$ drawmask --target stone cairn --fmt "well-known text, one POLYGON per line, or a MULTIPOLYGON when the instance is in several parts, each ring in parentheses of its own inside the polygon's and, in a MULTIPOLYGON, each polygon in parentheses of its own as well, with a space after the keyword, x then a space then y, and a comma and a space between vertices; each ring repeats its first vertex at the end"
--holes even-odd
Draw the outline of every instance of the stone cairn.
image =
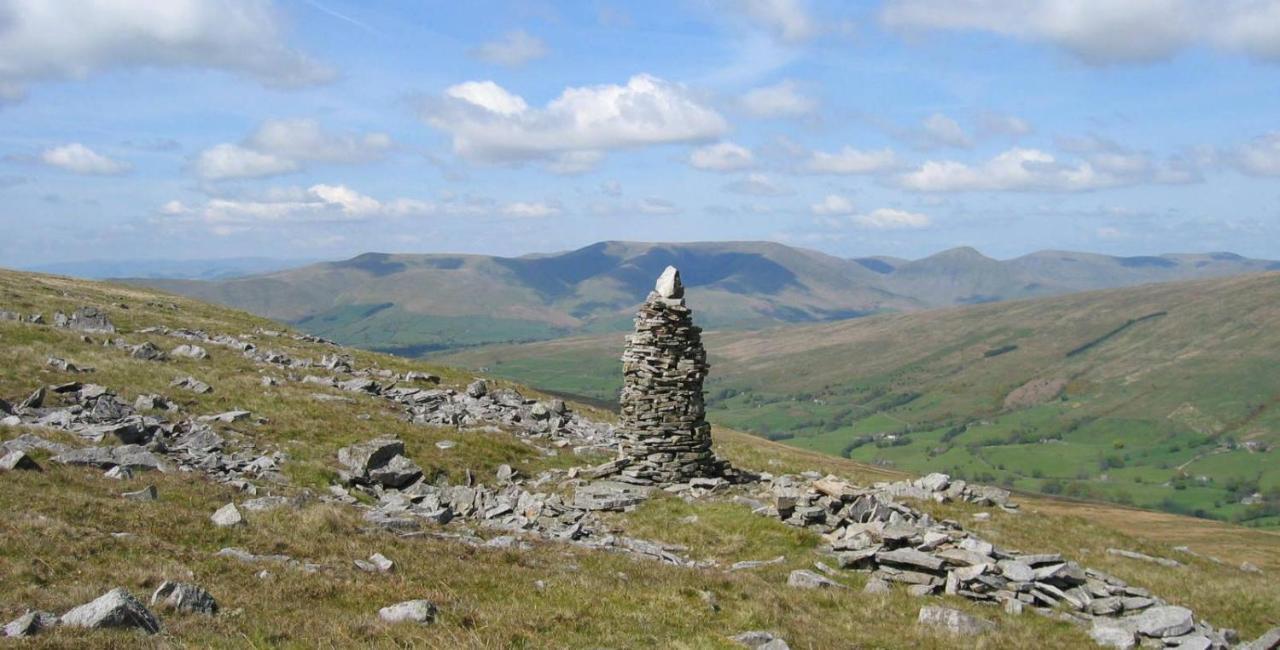
POLYGON ((702 329, 692 324, 692 312, 685 304, 683 287, 678 270, 668 265, 637 314, 635 334, 627 337, 623 358, 624 385, 621 395, 621 414, 618 433, 626 466, 619 473, 618 478, 631 483, 670 484, 723 476, 728 469, 727 463, 717 459, 711 449, 710 425, 705 420, 703 381, 709 370, 700 335, 702 329))

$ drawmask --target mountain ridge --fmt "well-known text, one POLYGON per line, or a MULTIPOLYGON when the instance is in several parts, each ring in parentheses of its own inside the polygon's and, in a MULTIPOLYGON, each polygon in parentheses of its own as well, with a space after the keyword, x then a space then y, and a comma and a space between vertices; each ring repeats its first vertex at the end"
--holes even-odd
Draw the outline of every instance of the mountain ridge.
POLYGON ((1220 253, 1122 257, 1046 250, 1003 261, 990 258, 971 248, 953 248, 915 261, 884 257, 845 258, 768 241, 676 243, 605 241, 565 252, 506 257, 471 254, 413 254, 365 253, 348 259, 221 281, 130 279, 132 283, 168 290, 290 322, 310 332, 352 345, 411 354, 489 343, 551 339, 569 335, 627 329, 633 311, 650 289, 651 280, 668 264, 680 268, 692 295, 702 306, 703 323, 709 327, 748 329, 787 323, 834 321, 886 312, 902 312, 1164 281, 1205 278, 1266 270, 1280 263, 1220 253))

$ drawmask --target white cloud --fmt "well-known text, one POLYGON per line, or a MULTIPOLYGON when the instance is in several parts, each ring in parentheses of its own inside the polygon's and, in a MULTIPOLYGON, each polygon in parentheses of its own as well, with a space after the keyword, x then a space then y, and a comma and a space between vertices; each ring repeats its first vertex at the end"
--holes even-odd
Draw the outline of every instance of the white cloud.
POLYGON ((1186 160, 1176 157, 1171 158, 1163 165, 1159 165, 1144 154, 1132 152, 1106 141, 1094 141, 1093 148, 1078 148, 1081 160, 1066 162, 1043 150, 1023 148, 1012 148, 979 165, 972 165, 956 161, 928 161, 918 168, 898 177, 897 182, 902 188, 926 192, 1003 191, 1035 191, 1068 192, 1085 191, 1150 183, 1167 184, 1183 184, 1202 181, 1199 170, 1186 160))
POLYGON ((1280 176, 1280 130, 1260 136, 1247 143, 1236 148, 1229 156, 1230 161, 1236 169, 1244 173, 1256 176, 1280 176))
POLYGON ((689 164, 695 168, 710 171, 736 171, 751 167, 754 163, 754 156, 750 150, 740 145, 726 141, 698 148, 692 151, 688 160, 689 164))
POLYGON ((943 114, 935 113, 924 120, 922 125, 925 137, 934 145, 959 148, 968 148, 973 146, 973 140, 955 120, 943 114))
POLYGON ((855 207, 852 201, 844 196, 833 194, 829 194, 821 202, 810 205, 810 209, 813 214, 821 216, 832 216, 853 214, 855 211, 855 207))
POLYGON ((763 118, 796 117, 813 113, 819 107, 816 100, 801 93, 797 84, 791 80, 786 80, 776 84, 750 90, 741 99, 742 107, 751 115, 763 118))
POLYGON ((864 227, 879 230, 900 229, 919 229, 928 227, 932 223, 929 217, 924 214, 889 208, 879 208, 867 214, 854 216, 852 221, 864 227))
POLYGON ((316 184, 306 188, 276 188, 254 198, 237 198, 217 197, 209 199, 201 206, 187 206, 178 200, 171 201, 158 208, 163 217, 162 224, 193 224, 205 227, 221 236, 262 227, 276 225, 362 222, 382 218, 464 214, 475 214, 481 212, 466 204, 436 203, 404 198, 384 201, 365 195, 343 185, 316 184))
POLYGON ((1045 42, 1067 50, 1088 64, 1141 63, 1167 59, 1186 47, 1205 45, 1266 60, 1280 61, 1280 3, 1267 0, 1076 0, 888 0, 881 13, 882 22, 891 27, 908 30, 983 31, 1027 41, 1045 42))
POLYGON ((284 44, 279 13, 269 0, 99 0, 91 3, 75 0, 6 0, 0 4, 0 96, 12 100, 22 98, 27 83, 50 79, 79 79, 101 71, 129 67, 187 67, 219 69, 249 76, 269 85, 291 87, 327 81, 333 77, 332 71, 284 44))
POLYGON ((724 186, 724 190, 734 193, 755 196, 780 196, 792 194, 792 189, 778 182, 768 175, 760 173, 751 173, 741 180, 735 181, 724 186))
POLYGON ((126 173, 133 168, 129 163, 118 161, 98 153, 80 143, 72 143, 44 150, 39 159, 45 164, 78 174, 89 175, 117 175, 126 173))
POLYGON ((625 85, 605 85, 567 88, 543 108, 530 108, 524 100, 490 81, 464 83, 446 89, 443 97, 424 106, 423 117, 428 124, 452 135, 454 152, 469 159, 492 162, 548 159, 569 152, 591 151, 600 152, 633 147, 714 139, 729 129, 723 117, 697 99, 682 86, 645 74, 633 76, 625 85))
POLYGON ((387 134, 381 133, 360 134, 324 131, 316 119, 281 119, 265 121, 248 139, 246 145, 252 149, 299 162, 358 163, 367 162, 382 157, 392 146, 392 140, 387 134))
POLYGON ((310 119, 284 119, 266 121, 241 144, 221 143, 199 153, 194 164, 195 173, 207 180, 222 180, 240 178, 257 178, 299 171, 308 163, 360 164, 376 160, 384 156, 393 146, 392 138, 382 133, 359 134, 344 132, 332 132, 324 130, 317 121, 310 119))
POLYGON ((838 194, 828 194, 823 200, 810 206, 810 211, 819 218, 818 222, 826 227, 838 229, 850 224, 863 228, 879 230, 906 229, 919 229, 928 227, 932 223, 928 215, 891 208, 880 208, 864 214, 857 211, 852 200, 838 194))
POLYGON ((557 204, 545 202, 512 202, 502 207, 502 214, 510 217, 523 218, 542 218, 556 216, 562 213, 561 207, 557 204))
POLYGON ((819 32, 818 27, 804 0, 735 0, 738 7, 749 19, 766 29, 778 39, 789 44, 797 44, 809 40, 819 32))
POLYGON ((294 161, 278 157, 268 153, 263 153, 234 144, 223 143, 202 151, 195 160, 194 169, 201 178, 214 181, 241 178, 258 178, 294 172, 300 170, 300 165, 294 161))
POLYGON ((546 56, 548 52, 546 45, 539 39, 522 30, 516 30, 507 33, 497 40, 485 43, 472 51, 473 56, 487 62, 505 66, 513 67, 522 65, 530 61, 546 56))
POLYGON ((870 150, 860 150, 846 146, 838 151, 831 153, 819 151, 813 152, 806 164, 806 170, 815 173, 844 174, 872 174, 892 170, 898 165, 897 155, 890 149, 870 150))

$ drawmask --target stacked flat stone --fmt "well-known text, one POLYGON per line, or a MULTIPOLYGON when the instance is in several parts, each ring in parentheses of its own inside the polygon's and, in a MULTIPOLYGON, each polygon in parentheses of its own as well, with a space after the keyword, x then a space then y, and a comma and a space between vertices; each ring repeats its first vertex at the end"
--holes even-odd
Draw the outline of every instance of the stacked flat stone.
POLYGON ((621 414, 618 434, 624 455, 630 462, 620 473, 620 479, 641 483, 670 484, 723 475, 727 465, 715 457, 711 449, 710 425, 705 421, 703 382, 709 370, 701 338, 701 329, 693 324, 691 310, 686 306, 678 269, 668 266, 636 316, 636 332, 627 338, 623 358, 624 384, 621 396, 621 414))

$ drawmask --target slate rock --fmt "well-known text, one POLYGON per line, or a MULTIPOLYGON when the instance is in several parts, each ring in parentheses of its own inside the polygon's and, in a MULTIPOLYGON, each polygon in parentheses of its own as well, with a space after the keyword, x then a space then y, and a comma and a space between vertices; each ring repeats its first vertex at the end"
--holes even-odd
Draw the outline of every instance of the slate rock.
POLYGON ((36 461, 27 455, 24 451, 18 450, 12 450, 0 457, 0 471, 26 470, 41 471, 41 468, 36 461))
POLYGON ((792 587, 806 589, 842 588, 843 586, 817 573, 806 570, 794 570, 789 574, 787 584, 792 587))
POLYGON ((133 359, 156 361, 160 361, 166 358, 163 352, 149 341, 131 348, 130 355, 133 359))
POLYGON ((61 618, 61 623, 66 626, 95 629, 102 628, 137 628, 149 633, 156 633, 160 631, 159 621, 144 605, 123 588, 115 588, 91 602, 78 606, 67 612, 61 618))
POLYGON ((1162 606, 1149 608, 1140 614, 1119 619, 1126 625, 1142 635, 1155 638, 1175 637, 1185 635, 1194 629, 1193 613, 1189 609, 1178 606, 1162 606))
POLYGON ((87 333, 115 333, 116 329, 104 313, 93 307, 81 307, 73 312, 69 317, 57 311, 54 320, 55 326, 67 328, 87 333))
POLYGON ((387 573, 394 570, 395 564, 389 559, 380 553, 375 553, 366 560, 355 560, 354 563, 359 569, 371 573, 387 573))
POLYGON ((24 401, 20 403, 17 410, 22 411, 41 408, 46 397, 46 388, 41 386, 28 396, 24 401))
POLYGON ((742 646, 756 650, 789 650, 787 643, 782 639, 769 632, 763 631, 749 631, 734 636, 729 639, 742 646))
POLYGON ((392 623, 411 622, 427 625, 434 622, 438 612, 437 607, 429 601, 423 600, 410 600, 379 609, 379 615, 382 620, 392 623))
POLYGON ((656 281, 654 290, 660 297, 670 299, 679 299, 684 297, 684 290, 679 271, 673 266, 667 266, 656 281))
POLYGON ((1244 645, 1243 650, 1275 650, 1280 649, 1280 627, 1275 627, 1268 631, 1252 642, 1244 645))
POLYGON ((395 455, 386 464, 370 470, 368 476, 371 481, 385 487, 396 489, 406 487, 422 476, 422 470, 416 463, 402 455, 395 455))
POLYGON ((208 358, 208 352, 202 347, 194 345, 184 344, 176 347, 169 352, 170 356, 201 360, 208 358))
POLYGON ((24 638, 33 636, 43 630, 52 628, 58 624, 59 618, 56 614, 40 611, 30 611, 4 626, 2 636, 12 638, 24 638))
POLYGON ((885 594, 890 593, 891 589, 889 583, 879 578, 872 578, 864 585, 863 592, 865 594, 885 594))
POLYGON ((935 628, 945 631, 949 634, 967 636, 978 635, 995 629, 996 625, 990 621, 972 616, 958 610, 934 606, 926 606, 921 608, 917 620, 918 624, 935 628))
POLYGON ((1134 630, 1115 622, 1102 619, 1096 619, 1089 633, 1091 638, 1100 646, 1110 648, 1116 648, 1122 650, 1129 650, 1137 646, 1137 638, 1134 630))
POLYGON ((189 376, 176 379, 169 385, 172 387, 182 388, 198 394, 207 394, 213 391, 212 387, 206 383, 189 376))
POLYGON ((150 601, 151 607, 159 607, 179 612, 190 612, 208 615, 215 615, 218 611, 219 607, 213 596, 200 586, 190 583, 164 581, 153 594, 150 601))
POLYGON ((395 456, 403 455, 405 450, 403 442, 397 439, 388 437, 382 437, 361 442, 340 449, 338 453, 338 461, 352 471, 361 476, 367 476, 369 471, 375 468, 384 466, 395 456))
POLYGON ((153 485, 149 485, 142 489, 136 491, 121 493, 123 498, 135 501, 154 501, 158 499, 158 489, 153 485))
POLYGON ((488 386, 486 381, 482 379, 477 379, 467 386, 466 393, 470 397, 478 399, 483 397, 488 394, 488 386))
POLYGON ((213 523, 220 527, 228 527, 242 524, 244 520, 241 514, 234 503, 228 503, 216 511, 210 518, 213 523))

